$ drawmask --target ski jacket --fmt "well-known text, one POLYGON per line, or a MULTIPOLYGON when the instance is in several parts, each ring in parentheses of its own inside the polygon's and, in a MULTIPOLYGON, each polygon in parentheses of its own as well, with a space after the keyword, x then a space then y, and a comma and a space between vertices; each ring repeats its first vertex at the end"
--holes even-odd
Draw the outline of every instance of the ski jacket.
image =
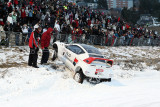
POLYGON ((31 0, 29 3, 31 6, 35 3, 31 0))
POLYGON ((12 24, 13 24, 13 20, 11 16, 8 16, 7 18, 7 22, 8 21, 12 24))
POLYGON ((48 30, 42 34, 41 41, 41 48, 43 49, 49 46, 51 38, 51 32, 53 32, 53 30, 50 26, 50 28, 48 28, 48 30))
POLYGON ((36 47, 37 48, 38 47, 40 38, 38 34, 39 34, 38 30, 36 29, 35 31, 31 33, 29 41, 29 47, 31 48, 35 48, 36 47))
POLYGON ((26 13, 24 8, 22 8, 21 11, 21 17, 24 18, 26 17, 26 13))
POLYGON ((18 0, 14 0, 14 4, 18 5, 18 0))

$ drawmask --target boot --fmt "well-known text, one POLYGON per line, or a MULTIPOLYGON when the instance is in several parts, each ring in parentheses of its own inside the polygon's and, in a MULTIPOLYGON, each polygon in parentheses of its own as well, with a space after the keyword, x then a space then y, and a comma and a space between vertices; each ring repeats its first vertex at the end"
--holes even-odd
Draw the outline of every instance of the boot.
POLYGON ((32 67, 36 68, 39 68, 37 65, 32 67))

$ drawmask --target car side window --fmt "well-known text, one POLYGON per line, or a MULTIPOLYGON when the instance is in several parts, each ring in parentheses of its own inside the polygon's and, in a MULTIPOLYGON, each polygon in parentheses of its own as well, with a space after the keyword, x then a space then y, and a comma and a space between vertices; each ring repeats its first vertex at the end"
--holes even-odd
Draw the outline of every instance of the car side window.
POLYGON ((66 46, 67 49, 70 50, 72 49, 72 45, 70 45, 66 46))
POLYGON ((84 52, 79 46, 75 45, 71 45, 69 46, 65 47, 74 53, 77 54, 83 54, 84 52))

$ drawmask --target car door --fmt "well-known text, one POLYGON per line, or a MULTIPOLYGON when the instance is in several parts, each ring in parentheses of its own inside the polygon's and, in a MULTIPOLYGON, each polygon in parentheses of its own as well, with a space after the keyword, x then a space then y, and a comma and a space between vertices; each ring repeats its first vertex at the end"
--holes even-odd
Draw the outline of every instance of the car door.
POLYGON ((78 55, 85 53, 84 52, 79 46, 75 45, 70 45, 66 47, 66 56, 68 60, 67 64, 66 64, 73 72, 76 65, 78 62, 78 55))
POLYGON ((73 51, 72 47, 73 48, 75 46, 72 45, 68 45, 67 47, 66 45, 65 56, 67 60, 65 62, 67 63, 65 63, 67 67, 71 70, 73 70, 72 67, 73 63, 72 65, 73 61, 73 56, 74 58, 72 50, 73 51))

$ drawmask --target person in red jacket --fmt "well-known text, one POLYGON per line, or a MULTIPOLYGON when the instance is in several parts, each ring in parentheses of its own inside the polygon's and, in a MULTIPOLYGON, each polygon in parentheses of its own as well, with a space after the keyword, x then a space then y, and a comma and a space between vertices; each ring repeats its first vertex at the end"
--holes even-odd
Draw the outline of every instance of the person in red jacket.
POLYGON ((39 68, 37 65, 38 54, 39 48, 38 47, 40 38, 40 34, 42 30, 41 26, 40 28, 39 26, 36 30, 35 28, 35 31, 31 33, 29 40, 30 53, 29 56, 28 65, 31 66, 36 67, 34 68, 39 68))
POLYGON ((79 25, 79 20, 78 18, 75 20, 76 26, 77 29, 79 25))
POLYGON ((34 3, 32 0, 30 0, 29 4, 32 6, 34 3))
POLYGON ((46 64, 48 60, 49 56, 49 52, 48 48, 50 44, 51 36, 53 32, 53 30, 50 26, 50 28, 48 28, 48 30, 42 34, 41 41, 41 47, 43 52, 41 62, 41 64, 46 64))
POLYGON ((26 24, 26 14, 25 9, 26 8, 22 7, 21 12, 21 19, 22 25, 25 24, 26 24))
POLYGON ((16 7, 18 4, 18 0, 14 0, 14 6, 16 7))

